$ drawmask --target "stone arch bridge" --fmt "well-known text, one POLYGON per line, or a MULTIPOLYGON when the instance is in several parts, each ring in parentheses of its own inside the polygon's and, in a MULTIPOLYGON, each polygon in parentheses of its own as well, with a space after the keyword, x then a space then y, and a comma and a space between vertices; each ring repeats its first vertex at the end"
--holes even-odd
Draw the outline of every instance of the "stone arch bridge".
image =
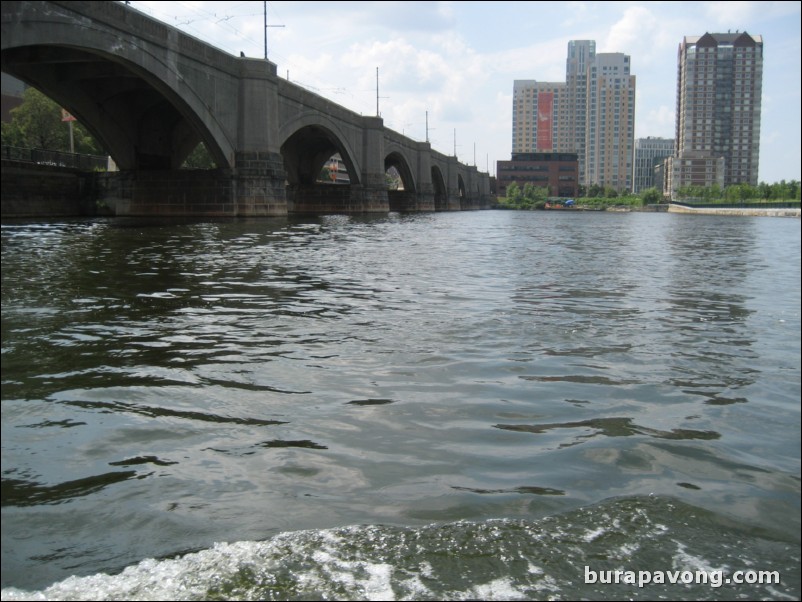
POLYGON ((491 198, 489 175, 383 126, 382 118, 362 116, 277 76, 276 65, 266 60, 233 56, 116 1, 2 1, 2 70, 41 90, 77 117, 108 150, 121 170, 98 176, 103 198, 118 215, 272 216, 299 213, 463 210, 489 207, 491 198), (323 165, 338 152, 348 172, 349 185, 323 184, 317 181, 323 165), (218 165, 215 170, 180 170, 183 160, 202 141, 218 165), (403 190, 388 190, 386 172, 393 166, 400 176, 403 190))

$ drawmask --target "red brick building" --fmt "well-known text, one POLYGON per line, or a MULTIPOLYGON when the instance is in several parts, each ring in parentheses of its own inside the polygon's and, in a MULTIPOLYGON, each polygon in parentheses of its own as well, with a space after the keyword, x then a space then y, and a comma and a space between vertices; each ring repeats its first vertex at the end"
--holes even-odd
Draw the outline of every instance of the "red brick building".
POLYGON ((579 176, 578 155, 574 153, 550 152, 552 153, 513 153, 511 161, 497 161, 497 196, 506 196, 506 190, 508 185, 515 181, 522 188, 527 182, 537 187, 549 187, 548 197, 554 197, 573 198, 578 196, 579 188, 579 176))

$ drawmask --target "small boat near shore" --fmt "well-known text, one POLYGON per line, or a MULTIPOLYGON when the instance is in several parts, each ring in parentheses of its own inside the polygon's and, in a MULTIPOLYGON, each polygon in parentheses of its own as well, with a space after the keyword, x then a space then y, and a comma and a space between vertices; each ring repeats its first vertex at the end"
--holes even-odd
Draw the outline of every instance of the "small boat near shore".
POLYGON ((547 210, 584 210, 584 208, 580 208, 576 203, 574 199, 567 199, 563 201, 559 200, 547 201, 544 207, 547 210))

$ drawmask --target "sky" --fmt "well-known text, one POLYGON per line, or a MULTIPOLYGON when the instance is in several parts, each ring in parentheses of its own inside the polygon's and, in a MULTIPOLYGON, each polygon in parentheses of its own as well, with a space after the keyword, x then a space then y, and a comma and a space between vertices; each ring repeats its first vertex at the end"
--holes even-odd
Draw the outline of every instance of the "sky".
POLYGON ((229 0, 225 2, 179 1, 132 1, 130 6, 234 55, 264 58, 267 31, 267 57, 277 65, 277 74, 362 115, 376 115, 377 106, 386 126, 422 142, 427 136, 434 149, 495 176, 497 160, 510 160, 513 82, 516 78, 564 83, 567 48, 569 40, 595 40, 597 52, 620 52, 631 56, 631 73, 637 77, 636 92, 635 137, 675 137, 677 49, 684 36, 741 31, 764 37, 764 54, 759 181, 801 180, 800 61, 800 1, 628 2, 278 2, 266 2, 268 28, 264 27, 265 2, 229 0))

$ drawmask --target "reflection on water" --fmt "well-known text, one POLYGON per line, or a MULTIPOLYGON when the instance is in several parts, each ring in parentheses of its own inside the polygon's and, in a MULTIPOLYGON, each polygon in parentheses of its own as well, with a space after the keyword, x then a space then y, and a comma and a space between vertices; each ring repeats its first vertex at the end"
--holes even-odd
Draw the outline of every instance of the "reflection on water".
POLYGON ((538 434, 547 432, 554 429, 583 429, 596 431, 589 435, 582 435, 583 439, 601 435, 609 437, 616 437, 642 435, 663 439, 718 439, 721 435, 713 431, 699 431, 688 429, 673 429, 669 431, 662 431, 636 425, 631 418, 600 418, 575 422, 533 425, 512 425, 496 424, 496 428, 505 430, 538 434))
POLYGON ((61 483, 51 486, 47 486, 16 479, 2 479, 2 506, 33 506, 41 504, 57 504, 79 497, 97 493, 107 486, 127 480, 135 477, 137 473, 133 471, 125 471, 121 472, 112 472, 61 483))
MULTIPOLYGON (((613 559, 611 544, 592 549, 586 516, 623 525, 647 515, 644 529, 661 537, 620 532, 620 562, 653 545, 653 564, 679 562, 674 540, 715 564, 733 560, 707 547, 746 538, 755 549, 739 561, 756 567, 770 559, 799 569, 800 231, 796 220, 648 214, 473 212, 442 214, 156 223, 136 219, 4 224, 2 230, 3 585, 39 589, 69 576, 119 571, 142 560, 201 549, 219 561, 214 542, 299 541, 348 525, 369 525, 351 532, 329 560, 351 546, 385 555, 390 568, 362 567, 351 577, 386 569, 394 597, 478 597, 600 597, 593 587, 571 589, 576 573, 545 570, 544 549, 526 549, 526 537, 499 554, 530 559, 496 567, 512 584, 509 590, 486 591, 467 557, 447 570, 419 568, 420 591, 395 577, 411 569, 401 548, 437 541, 435 522, 449 525, 451 553, 498 528, 516 541, 515 524, 543 539, 552 520, 560 526, 556 545, 572 564, 613 559), (692 514, 727 527, 694 531, 681 522, 692 514)), ((267 570, 254 583, 242 572, 212 581, 236 597, 286 591, 301 599, 357 596, 354 589, 267 588, 267 570)), ((334 569, 320 556, 313 567, 295 554, 287 574, 301 564, 310 579, 334 569)), ((256 552, 244 542, 230 561, 238 567, 256 552)), ((199 571, 193 559, 176 570, 199 571)), ((204 596, 223 595, 205 582, 204 596)), ((748 595, 773 597, 769 590, 754 589, 748 595)))

